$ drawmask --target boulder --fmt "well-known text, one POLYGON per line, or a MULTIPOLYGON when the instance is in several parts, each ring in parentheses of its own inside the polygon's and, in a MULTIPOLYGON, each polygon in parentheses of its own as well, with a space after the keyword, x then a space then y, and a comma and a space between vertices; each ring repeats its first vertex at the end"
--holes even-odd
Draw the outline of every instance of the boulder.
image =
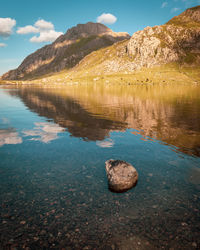
POLYGON ((137 184, 138 176, 138 174, 136 170, 131 164, 121 160, 113 160, 111 159, 107 161, 106 160, 105 164, 108 181, 109 187, 110 190, 116 192, 124 192, 130 189, 137 184))

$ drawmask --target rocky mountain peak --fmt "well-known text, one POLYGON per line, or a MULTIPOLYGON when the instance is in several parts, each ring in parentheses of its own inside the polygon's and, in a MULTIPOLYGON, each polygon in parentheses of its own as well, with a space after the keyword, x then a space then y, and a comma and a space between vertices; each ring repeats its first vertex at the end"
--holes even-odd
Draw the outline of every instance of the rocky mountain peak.
POLYGON ((101 23, 97 23, 89 22, 85 24, 78 24, 78 25, 67 30, 67 32, 63 35, 58 38, 55 42, 61 42, 65 40, 74 40, 94 35, 98 35, 112 32, 113 31, 101 23))

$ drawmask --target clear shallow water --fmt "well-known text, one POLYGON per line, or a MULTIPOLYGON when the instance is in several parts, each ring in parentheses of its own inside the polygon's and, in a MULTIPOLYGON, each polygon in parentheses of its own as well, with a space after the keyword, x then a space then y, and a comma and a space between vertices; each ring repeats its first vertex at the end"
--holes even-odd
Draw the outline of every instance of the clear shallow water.
POLYGON ((1 207, 0 232, 0 248, 4 249, 29 247, 29 249, 162 249, 198 249, 200 245, 200 157, 200 87, 194 86, 156 86, 152 87, 140 86, 121 87, 117 86, 97 86, 71 86, 64 88, 38 88, 34 87, 11 88, 5 87, 0 90, 0 200, 1 207), (123 194, 112 193, 108 189, 104 162, 109 158, 126 160, 135 166, 139 174, 139 181, 136 187, 123 194))

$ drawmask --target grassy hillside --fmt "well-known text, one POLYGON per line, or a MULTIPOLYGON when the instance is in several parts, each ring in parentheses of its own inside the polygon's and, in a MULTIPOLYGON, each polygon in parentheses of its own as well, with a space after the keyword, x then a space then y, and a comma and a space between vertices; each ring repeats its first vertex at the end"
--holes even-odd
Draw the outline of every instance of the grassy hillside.
POLYGON ((132 61, 135 59, 127 56, 126 50, 126 46, 129 41, 123 41, 115 44, 106 48, 101 49, 97 51, 93 52, 84 58, 77 66, 72 69, 63 71, 59 73, 34 81, 35 83, 50 84, 66 84, 95 83, 93 82, 101 83, 99 82, 110 84, 128 84, 126 85, 135 84, 155 84, 178 83, 182 84, 193 83, 200 83, 200 66, 192 66, 192 67, 177 63, 171 63, 166 65, 156 66, 149 68, 143 68, 134 71, 130 71, 132 61), (109 73, 109 65, 114 65, 116 68, 116 72, 110 71, 109 73))

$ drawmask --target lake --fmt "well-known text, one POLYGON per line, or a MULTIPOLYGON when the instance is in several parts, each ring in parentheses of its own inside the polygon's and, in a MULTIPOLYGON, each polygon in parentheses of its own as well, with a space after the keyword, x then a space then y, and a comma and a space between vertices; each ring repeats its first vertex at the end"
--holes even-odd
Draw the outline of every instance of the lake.
POLYGON ((0 249, 112 249, 200 249, 200 86, 179 85, 129 86, 92 84, 94 85, 54 86, 45 87, 31 86, 0 86, 0 210, 1 214, 0 223, 0 249), (114 193, 109 190, 105 169, 105 162, 109 159, 121 159, 133 164, 139 175, 137 186, 124 193, 114 193))

